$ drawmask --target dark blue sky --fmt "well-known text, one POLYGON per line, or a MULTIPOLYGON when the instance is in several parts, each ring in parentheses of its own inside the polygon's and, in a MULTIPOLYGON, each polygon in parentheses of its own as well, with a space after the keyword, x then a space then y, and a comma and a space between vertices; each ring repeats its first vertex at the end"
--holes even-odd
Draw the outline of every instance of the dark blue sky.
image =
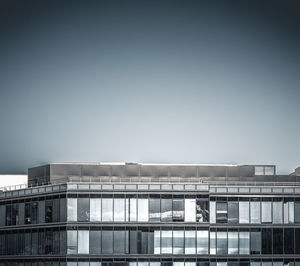
POLYGON ((300 1, 173 1, 0 1, 0 173, 24 173, 28 167, 50 162, 125 161, 169 163, 204 163, 277 164, 280 172, 289 172, 300 165, 300 29, 300 1))

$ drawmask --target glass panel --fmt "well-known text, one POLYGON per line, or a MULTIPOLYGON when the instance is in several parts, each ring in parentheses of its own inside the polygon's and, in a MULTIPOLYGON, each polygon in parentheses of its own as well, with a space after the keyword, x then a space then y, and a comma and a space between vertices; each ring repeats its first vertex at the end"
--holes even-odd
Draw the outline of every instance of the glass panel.
POLYGON ((149 201, 149 221, 152 222, 159 222, 160 220, 160 198, 150 198, 149 201))
POLYGON ((106 222, 109 221, 113 221, 113 199, 111 198, 103 198, 102 201, 102 221, 106 222))
POLYGON ((183 222, 184 220, 184 199, 173 199, 173 221, 176 222, 183 222))
POLYGON ((90 201, 90 221, 101 221, 101 199, 99 198, 91 198, 90 201))
POLYGON ((125 219, 125 198, 114 198, 114 221, 120 222, 123 221, 124 223, 125 219))
POLYGON ((185 231, 185 254, 195 254, 196 252, 196 239, 195 234, 196 236, 196 231, 185 231))
POLYGON ((262 223, 270 223, 272 222, 272 218, 271 214, 272 210, 271 202, 263 201, 261 202, 262 206, 262 223))
POLYGON ((77 231, 75 230, 71 230, 67 231, 67 254, 77 254, 77 231))
POLYGON ((195 222, 196 220, 196 200, 194 199, 185 199, 185 222, 195 222))
POLYGON ((103 230, 102 233, 102 245, 101 243, 102 249, 102 254, 112 254, 113 252, 113 231, 103 230))
POLYGON ((164 254, 171 254, 172 252, 172 231, 163 231, 165 230, 161 231, 161 253, 164 254))
POLYGON ((272 229, 267 228, 263 228, 261 232, 262 232, 262 254, 272 254, 272 229))
POLYGON ((78 233, 78 253, 81 254, 89 254, 89 231, 87 230, 79 230, 78 233))
POLYGON ((81 222, 85 222, 89 221, 89 213, 90 209, 89 202, 89 198, 78 198, 77 201, 78 208, 77 211, 77 221, 81 222))
POLYGON ((260 202, 258 201, 251 201, 250 204, 251 223, 254 224, 259 224, 260 222, 261 215, 260 206, 260 202))
POLYGON ((239 204, 239 223, 249 223, 249 202, 247 201, 240 201, 239 204))
POLYGON ((114 231, 114 254, 124 254, 125 252, 125 231, 114 231))
POLYGON ((90 246, 89 244, 90 250, 90 254, 101 254, 101 231, 96 231, 93 230, 89 231, 90 235, 90 246))
POLYGON ((239 245, 238 240, 238 232, 228 232, 228 254, 238 254, 239 245))
POLYGON ((148 214, 149 213, 148 206, 148 199, 138 199, 138 222, 148 222, 148 217, 149 219, 148 214))
POLYGON ((217 232, 217 254, 227 254, 227 232, 219 232, 221 231, 217 232))
POLYGON ((211 255, 215 255, 216 253, 216 232, 212 232, 211 230, 210 235, 210 253, 211 255))
POLYGON ((289 217, 288 219, 289 223, 294 223, 294 202, 289 202, 289 217))
POLYGON ((300 202, 295 202, 294 205, 295 206, 294 215, 295 223, 300 223, 300 202))
POLYGON ((172 220, 172 199, 163 199, 165 198, 161 199, 161 221, 164 222, 171 222, 172 220))
POLYGON ((67 200, 68 208, 67 207, 68 216, 67 214, 68 221, 77 221, 77 199, 75 198, 68 198, 67 200))
POLYGON ((233 202, 229 201, 228 204, 228 223, 233 224, 238 224, 239 218, 239 209, 238 209, 239 207, 238 202, 233 202))
POLYGON ((227 223, 227 202, 217 202, 216 205, 216 222, 219 223, 227 223))
POLYGON ((294 254, 294 229, 292 228, 285 228, 284 231, 284 253, 287 254, 294 254))
POLYGON ((184 254, 184 231, 179 231, 175 230, 177 231, 173 231, 173 254, 184 254))
POLYGON ((154 254, 160 254, 160 231, 154 231, 154 254))
POLYGON ((212 201, 210 201, 210 213, 209 211, 210 215, 210 223, 216 223, 216 202, 212 201))
POLYGON ((283 222, 283 205, 281 201, 277 202, 274 201, 273 204, 273 223, 276 224, 282 224, 283 222))
POLYGON ((281 228, 273 228, 273 254, 283 254, 283 229, 281 228))
POLYGON ((133 198, 130 198, 129 205, 130 203, 130 221, 133 222, 137 220, 137 199, 133 198))
POLYGON ((197 254, 208 254, 208 230, 200 230, 202 231, 197 231, 197 254))
POLYGON ((251 238, 251 254, 260 254, 261 250, 261 232, 255 231, 250 233, 251 237, 250 240, 251 238))
POLYGON ((249 232, 239 232, 239 254, 249 254, 250 252, 249 234, 249 232))
POLYGON ((209 215, 208 206, 208 199, 204 198, 199 198, 201 199, 197 199, 196 204, 196 221, 199 222, 208 222, 209 215))

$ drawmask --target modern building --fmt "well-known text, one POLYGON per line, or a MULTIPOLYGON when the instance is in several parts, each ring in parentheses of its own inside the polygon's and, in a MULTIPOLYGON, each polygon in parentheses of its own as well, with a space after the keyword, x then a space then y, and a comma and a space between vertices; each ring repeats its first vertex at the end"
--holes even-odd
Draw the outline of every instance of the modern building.
POLYGON ((227 265, 266 266, 300 265, 300 168, 287 175, 277 175, 275 165, 210 165, 115 163, 55 163, 28 169, 28 188, 6 189, 0 190, 0 266, 114 266, 223 266, 227 265))

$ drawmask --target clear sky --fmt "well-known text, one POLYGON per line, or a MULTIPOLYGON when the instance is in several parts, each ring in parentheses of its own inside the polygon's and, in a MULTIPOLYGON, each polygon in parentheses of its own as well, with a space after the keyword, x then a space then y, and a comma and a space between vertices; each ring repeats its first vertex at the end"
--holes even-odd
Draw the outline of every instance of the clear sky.
POLYGON ((115 161, 173 163, 226 163, 249 164, 277 164, 279 172, 289 173, 300 164, 300 15, 300 2, 288 0, 275 1, 95 1, 15 1, 1 1, 0 11, 0 173, 25 174, 28 167, 51 162, 80 162, 115 161))

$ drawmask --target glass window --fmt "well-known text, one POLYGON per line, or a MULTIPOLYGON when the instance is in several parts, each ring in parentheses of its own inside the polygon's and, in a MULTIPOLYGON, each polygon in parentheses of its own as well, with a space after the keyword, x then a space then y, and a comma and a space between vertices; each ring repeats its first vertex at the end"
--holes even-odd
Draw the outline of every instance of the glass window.
POLYGON ((130 217, 130 221, 133 222, 137 220, 137 199, 135 198, 130 198, 129 205, 130 203, 130 215, 129 213, 130 217))
POLYGON ((239 223, 249 223, 249 202, 247 201, 240 201, 239 204, 239 223))
POLYGON ((260 254, 261 252, 261 232, 257 231, 252 231, 250 234, 251 238, 250 236, 251 244, 251 254, 260 254))
POLYGON ((102 249, 102 254, 112 254, 113 252, 113 231, 107 230, 103 230, 102 233, 102 245, 101 243, 102 249))
POLYGON ((208 222, 209 218, 208 203, 208 199, 206 198, 198 198, 196 201, 196 221, 199 222, 208 222))
POLYGON ((67 207, 68 216, 67 214, 68 221, 77 221, 77 199, 75 198, 68 198, 67 200, 68 208, 67 207))
POLYGON ((228 254, 238 254, 239 244, 238 232, 228 232, 228 254))
POLYGON ((185 231, 185 254, 195 254, 196 252, 196 236, 195 238, 196 231, 185 231))
POLYGON ((283 254, 283 229, 281 228, 273 228, 273 254, 283 254))
POLYGON ((101 199, 99 198, 91 198, 90 201, 90 221, 101 221, 101 199))
POLYGON ((166 231, 162 230, 161 233, 161 254, 171 254, 172 252, 172 231, 166 231))
POLYGON ((52 200, 46 200, 45 203, 45 221, 46 223, 50 223, 53 222, 53 209, 52 200))
POLYGON ((289 202, 288 205, 289 212, 288 216, 289 214, 288 218, 289 216, 288 221, 290 223, 294 223, 294 202, 289 202))
POLYGON ((149 213, 148 206, 148 199, 140 198, 138 200, 138 222, 148 222, 148 217, 149 219, 148 215, 149 213))
POLYGON ((197 254, 208 254, 208 230, 200 230, 198 231, 197 232, 197 254))
POLYGON ((160 231, 156 230, 154 232, 154 254, 160 254, 160 231))
POLYGON ((251 223, 254 224, 259 224, 260 222, 261 216, 260 205, 260 201, 251 201, 250 204, 250 211, 251 223))
POLYGON ((77 201, 77 221, 81 222, 85 222, 89 221, 89 213, 90 209, 89 202, 89 198, 78 198, 77 201))
POLYGON ((77 254, 77 231, 75 230, 71 230, 67 231, 67 254, 77 254))
POLYGON ((271 203, 273 202, 266 201, 262 201, 262 223, 270 223, 272 222, 272 218, 271 214, 272 212, 271 203))
POLYGON ((272 229, 268 228, 263 228, 261 229, 262 237, 262 254, 272 254, 272 229))
POLYGON ((266 166, 265 169, 265 175, 275 175, 275 167, 273 166, 266 166))
MULTIPOLYGON (((295 203, 293 202, 289 202, 289 200, 285 199, 284 202, 283 207, 284 211, 283 209, 284 223, 286 224, 290 223, 289 220, 290 220, 289 217, 289 211, 290 213, 289 207, 289 203, 295 203)), ((292 215, 294 215, 294 204, 292 210, 292 215)), ((293 220, 294 222, 294 219, 293 220)))
POLYGON ((114 234, 114 254, 124 254, 125 252, 125 231, 121 231, 117 230, 117 232, 115 229, 114 234))
POLYGON ((125 219, 125 198, 114 198, 114 221, 120 222, 123 221, 124 223, 125 219))
POLYGON ((239 234, 239 254, 249 254, 250 252, 250 245, 249 241, 250 239, 249 232, 245 231, 240 231, 239 234))
POLYGON ((175 230, 174 232, 173 230, 173 254, 184 254, 184 231, 175 230))
POLYGON ((103 198, 102 201, 102 221, 105 222, 109 222, 113 221, 113 199, 111 198, 103 198))
POLYGON ((217 202, 216 205, 216 222, 219 223, 227 223, 227 202, 217 202))
POLYGON ((149 221, 152 222, 159 222, 160 220, 160 198, 150 198, 149 201, 149 221))
POLYGON ((216 253, 216 232, 212 231, 210 233, 210 253, 211 255, 215 255, 216 253))
POLYGON ((38 219, 38 202, 30 202, 25 204, 25 224, 36 224, 38 219))
POLYGON ((238 202, 230 201, 228 203, 228 223, 233 224, 238 224, 239 218, 239 207, 238 202))
POLYGON ((294 215, 295 223, 300 223, 300 202, 295 202, 294 205, 295 206, 294 215))
POLYGON ((294 229, 292 228, 285 228, 284 231, 284 254, 294 254, 294 229))
POLYGON ((173 221, 176 222, 183 222, 184 220, 184 199, 173 199, 173 221))
POLYGON ((78 233, 78 253, 81 254, 89 254, 89 231, 87 230, 79 230, 78 233))
POLYGON ((196 199, 185 199, 185 222, 195 222, 196 220, 196 199))
POLYGON ((162 198, 161 201, 161 221, 164 222, 171 222, 172 220, 172 199, 170 198, 162 198))
POLYGON ((273 201, 273 223, 276 224, 282 224, 283 222, 283 205, 282 201, 273 201))
POLYGON ((90 240, 89 248, 90 246, 90 254, 101 254, 101 231, 92 230, 88 232, 90 233, 89 241, 90 240))
POLYGON ((216 223, 216 202, 214 201, 210 201, 210 208, 209 212, 210 216, 210 223, 216 223))
POLYGON ((5 205, 0 205, 0 226, 4 226, 5 224, 5 222, 6 218, 5 220, 6 214, 5 215, 6 210, 5 205))
POLYGON ((217 233, 217 254, 227 254, 227 232, 219 231, 217 233))

